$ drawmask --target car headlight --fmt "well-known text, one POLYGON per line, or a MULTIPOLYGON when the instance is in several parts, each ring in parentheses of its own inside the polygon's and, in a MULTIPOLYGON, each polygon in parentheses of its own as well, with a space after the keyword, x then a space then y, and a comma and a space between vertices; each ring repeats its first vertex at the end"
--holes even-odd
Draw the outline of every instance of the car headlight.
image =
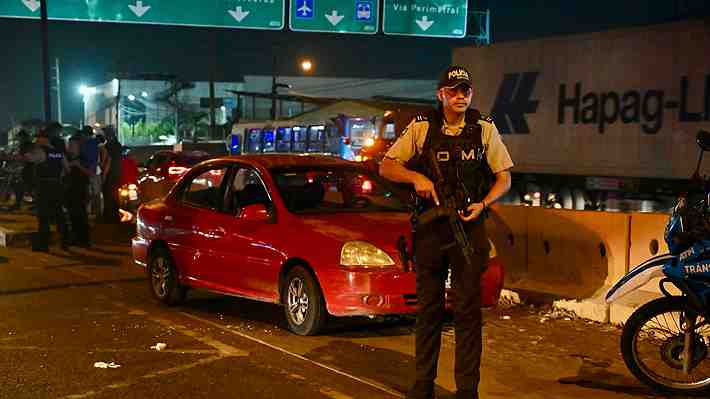
POLYGON ((386 253, 372 244, 362 241, 351 241, 345 243, 341 250, 340 264, 343 266, 368 267, 380 267, 393 266, 395 264, 391 257, 386 253))

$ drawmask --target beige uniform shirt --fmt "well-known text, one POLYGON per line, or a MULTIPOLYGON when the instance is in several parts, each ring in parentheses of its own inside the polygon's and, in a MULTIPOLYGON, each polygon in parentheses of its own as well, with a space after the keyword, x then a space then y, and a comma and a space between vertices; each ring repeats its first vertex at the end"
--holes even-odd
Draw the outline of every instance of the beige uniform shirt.
MULTIPOLYGON (((416 118, 407 127, 402 134, 386 153, 385 157, 392 159, 404 164, 414 156, 422 153, 426 137, 429 127, 429 123, 427 120, 416 118)), ((482 142, 486 151, 488 164, 494 174, 512 168, 514 164, 506 148, 496 127, 491 118, 482 118, 477 122, 482 128, 482 142)), ((461 133, 465 125, 465 120, 457 125, 448 125, 445 120, 442 128, 445 135, 457 136, 461 133)))

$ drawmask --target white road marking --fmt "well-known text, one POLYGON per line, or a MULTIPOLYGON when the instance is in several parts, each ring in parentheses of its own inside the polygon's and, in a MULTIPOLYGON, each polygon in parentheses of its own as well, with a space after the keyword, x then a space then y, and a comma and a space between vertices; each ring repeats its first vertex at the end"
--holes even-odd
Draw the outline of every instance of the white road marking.
POLYGON ((190 318, 207 324, 221 330, 241 337, 299 359, 338 374, 367 385, 398 398, 404 398, 404 395, 400 392, 374 381, 353 375, 333 367, 307 358, 296 353, 291 352, 286 349, 279 347, 257 338, 228 328, 212 321, 184 312, 180 313, 190 318))
MULTIPOLYGON (((178 325, 171 321, 151 316, 148 314, 143 314, 141 317, 161 325, 165 327, 173 329, 180 333, 196 340, 219 351, 222 356, 248 356, 248 352, 234 347, 219 341, 209 336, 191 330, 184 326, 178 325)), ((135 315, 140 314, 144 311, 130 308, 126 305, 120 302, 113 302, 114 305, 121 308, 127 309, 129 313, 135 315)))

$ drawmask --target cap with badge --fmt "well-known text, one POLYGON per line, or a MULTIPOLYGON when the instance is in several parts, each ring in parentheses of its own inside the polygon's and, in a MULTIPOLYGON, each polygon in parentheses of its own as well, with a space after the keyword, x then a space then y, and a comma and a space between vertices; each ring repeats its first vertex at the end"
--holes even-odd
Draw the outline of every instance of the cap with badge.
POLYGON ((445 88, 453 88, 461 84, 465 84, 472 88, 473 86, 471 81, 469 72, 464 68, 460 66, 450 66, 441 76, 438 85, 438 89, 445 88))

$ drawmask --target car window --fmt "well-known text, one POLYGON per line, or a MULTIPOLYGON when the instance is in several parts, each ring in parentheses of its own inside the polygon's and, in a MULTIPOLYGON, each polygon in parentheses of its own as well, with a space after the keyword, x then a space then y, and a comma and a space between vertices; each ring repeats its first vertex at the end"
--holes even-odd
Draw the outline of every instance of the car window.
POLYGON ((240 167, 234 174, 230 185, 226 193, 225 208, 228 212, 238 214, 241 209, 246 206, 256 204, 261 204, 266 205, 267 209, 271 208, 272 202, 267 190, 258 172, 252 168, 240 167))
POLYGON ((362 168, 344 167, 317 167, 315 168, 290 168, 273 170, 272 174, 289 211, 296 213, 368 212, 394 211, 398 212, 407 211, 407 201, 408 193, 399 187, 385 180, 378 175, 362 168))
POLYGON ((224 166, 220 166, 205 171, 195 176, 190 182, 185 185, 184 190, 182 194, 182 198, 184 202, 193 206, 210 209, 220 210, 222 206, 222 182, 227 173, 228 167, 224 166))

